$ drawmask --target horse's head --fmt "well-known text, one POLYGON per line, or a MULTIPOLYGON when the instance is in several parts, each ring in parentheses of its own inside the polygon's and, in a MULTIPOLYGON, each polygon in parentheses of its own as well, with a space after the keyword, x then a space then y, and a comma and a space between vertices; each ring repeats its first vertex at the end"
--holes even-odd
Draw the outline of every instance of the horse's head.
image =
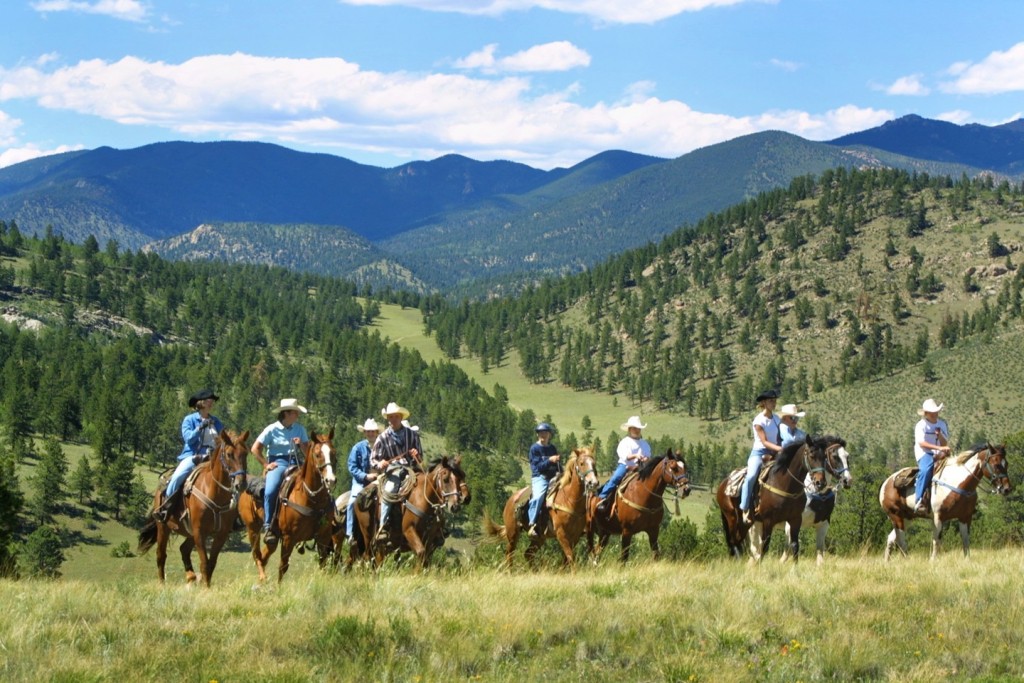
POLYGON ((1008 466, 1005 451, 1005 445, 988 445, 985 451, 978 454, 983 461, 983 469, 994 489, 994 492, 1004 496, 1009 494, 1012 489, 1008 474, 1008 466), (981 453, 987 453, 984 457, 981 453))
POLYGON ((214 456, 219 459, 222 466, 229 475, 231 479, 232 496, 230 505, 230 509, 236 509, 240 494, 245 489, 247 480, 247 455, 249 451, 246 442, 249 436, 249 430, 245 431, 239 435, 234 435, 229 430, 225 430, 220 433, 219 455, 214 456))
POLYGON ((337 481, 333 468, 334 449, 333 444, 334 431, 333 426, 327 435, 319 434, 314 430, 310 432, 310 442, 307 457, 313 457, 315 465, 320 471, 324 484, 331 490, 337 481))
POLYGON ((451 513, 457 512, 461 505, 470 503, 471 495, 465 480, 466 476, 461 467, 461 456, 450 460, 447 455, 432 463, 427 473, 434 495, 438 497, 443 507, 451 513))
POLYGON ((848 459, 849 455, 845 448, 846 444, 845 440, 838 437, 825 436, 824 439, 830 443, 825 448, 825 465, 827 472, 838 480, 844 488, 849 488, 852 484, 852 477, 849 466, 848 459))
POLYGON ((583 484, 585 493, 590 494, 597 490, 600 485, 600 482, 596 473, 596 462, 591 448, 587 447, 573 449, 574 470, 576 475, 583 484))
POLYGON ((674 452, 669 448, 664 458, 664 469, 663 476, 668 484, 674 486, 679 497, 686 497, 690 492, 688 472, 686 463, 679 452, 674 452))
POLYGON ((804 442, 796 441, 785 446, 779 458, 779 462, 788 461, 791 465, 797 465, 803 468, 807 473, 807 479, 814 490, 820 492, 826 490, 828 483, 826 464, 826 449, 829 444, 828 439, 808 436, 804 442))

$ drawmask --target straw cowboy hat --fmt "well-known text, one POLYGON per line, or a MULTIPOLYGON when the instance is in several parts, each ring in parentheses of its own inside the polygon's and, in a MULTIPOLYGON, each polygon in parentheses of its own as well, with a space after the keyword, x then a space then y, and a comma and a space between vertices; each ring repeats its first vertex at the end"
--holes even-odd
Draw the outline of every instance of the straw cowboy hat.
POLYGON ((219 396, 214 393, 211 389, 204 388, 191 395, 188 400, 188 406, 193 409, 199 401, 208 399, 219 400, 219 396))
POLYGON ((781 418, 786 416, 798 418, 802 418, 807 414, 803 411, 798 411, 796 404, 785 404, 778 410, 778 414, 781 418))
POLYGON ((937 413, 943 410, 945 404, 937 404, 933 399, 929 398, 923 402, 922 408, 917 411, 919 415, 923 416, 926 413, 937 413))
POLYGON ((307 409, 298 403, 297 399, 293 398, 286 398, 280 400, 280 406, 277 408, 272 410, 272 413, 276 414, 281 412, 290 411, 297 411, 304 414, 308 412, 307 409))
POLYGON ((380 428, 377 422, 373 418, 369 418, 361 425, 356 425, 356 428, 364 432, 369 431, 380 431, 380 428))
POLYGON ((629 417, 629 418, 620 428, 624 430, 628 430, 630 428, 635 428, 641 430, 645 429, 647 425, 641 422, 639 416, 634 416, 629 417))
POLYGON ((381 410, 382 417, 395 414, 401 414, 404 420, 410 416, 409 410, 400 406, 394 402, 390 402, 386 407, 381 410))
POLYGON ((402 419, 401 423, 404 427, 409 429, 415 432, 419 432, 419 427, 411 424, 406 419, 402 419))

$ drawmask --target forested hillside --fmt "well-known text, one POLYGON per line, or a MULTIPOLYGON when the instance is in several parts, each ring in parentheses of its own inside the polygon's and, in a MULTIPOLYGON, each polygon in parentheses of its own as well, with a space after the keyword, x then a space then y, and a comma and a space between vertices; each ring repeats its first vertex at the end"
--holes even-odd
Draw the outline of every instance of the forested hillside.
MULTIPOLYGON (((766 387, 779 387, 787 401, 831 400, 847 386, 870 394, 870 386, 887 378, 924 379, 924 384, 948 374, 936 354, 964 348, 968 354, 987 353, 984 342, 1019 333, 1022 322, 1024 195, 1020 186, 985 178, 954 180, 901 171, 837 169, 795 180, 788 188, 766 193, 677 231, 662 242, 627 252, 580 275, 544 282, 514 299, 451 306, 437 300, 427 312, 427 325, 448 355, 476 355, 485 367, 512 362, 534 383, 558 382, 583 391, 601 391, 621 396, 624 403, 686 414, 702 422, 710 440, 726 438, 733 448, 746 441, 754 395, 766 387)), ((907 429, 877 414, 865 434, 876 447, 907 429)), ((740 461, 738 453, 711 465, 717 474, 740 461)), ((1004 418, 997 439, 1024 426, 1004 418)), ((983 402, 971 398, 972 410, 984 415, 992 395, 983 402)), ((807 425, 812 431, 826 426, 813 411, 807 425)), ((962 377, 963 384, 985 383, 986 376, 962 377)), ((914 404, 893 406, 911 415, 922 397, 914 404)), ((958 445, 966 445, 973 435, 961 430, 958 445)), ((843 429, 842 417, 830 429, 843 429)))
POLYGON ((377 303, 356 301, 354 285, 341 280, 258 266, 170 262, 152 254, 100 248, 95 238, 76 246, 51 233, 40 239, 24 237, 14 223, 0 222, 0 289, 7 323, 0 324, 0 425, 4 434, 0 455, 0 565, 13 572, 14 547, 37 547, 55 534, 64 545, 85 540, 62 532, 52 521, 67 509, 83 505, 99 518, 109 516, 136 527, 150 499, 140 477, 144 469, 169 466, 181 448, 180 421, 188 411, 185 398, 199 387, 212 387, 220 396, 216 411, 228 428, 256 432, 273 420, 273 408, 282 397, 296 397, 311 410, 305 425, 322 432, 335 427, 345 444, 358 425, 392 400, 409 407, 419 424, 442 439, 447 452, 461 453, 474 482, 474 515, 503 495, 504 487, 521 476, 519 464, 496 454, 525 450, 533 437, 534 415, 517 413, 483 390, 454 365, 432 363, 381 338, 372 325, 377 303), (69 473, 60 442, 88 443, 91 452, 69 473), (35 475, 25 482, 17 479, 18 464, 33 462, 35 475))

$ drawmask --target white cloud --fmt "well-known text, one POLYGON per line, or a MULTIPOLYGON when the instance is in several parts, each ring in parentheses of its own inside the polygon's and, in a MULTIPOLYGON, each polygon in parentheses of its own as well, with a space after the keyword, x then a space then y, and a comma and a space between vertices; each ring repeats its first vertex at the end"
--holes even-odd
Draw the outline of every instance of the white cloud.
POLYGON ((146 19, 148 12, 147 6, 138 0, 95 0, 91 2, 84 0, 38 0, 31 3, 31 7, 38 12, 42 13, 63 12, 70 11, 83 13, 103 15, 122 20, 140 22, 146 19))
POLYGON ((938 120, 944 121, 960 125, 970 122, 972 118, 971 112, 963 110, 955 110, 938 114, 935 118, 938 120))
POLYGON ((566 13, 583 15, 599 21, 611 23, 653 23, 686 12, 695 12, 710 8, 734 5, 746 2, 774 2, 778 0, 338 0, 344 4, 361 5, 411 7, 431 11, 496 16, 510 12, 521 11, 537 8, 566 13))
POLYGON ((412 158, 430 158, 453 151, 480 159, 508 158, 541 167, 572 164, 606 149, 623 149, 660 156, 678 156, 694 149, 762 130, 779 129, 820 141, 876 125, 894 117, 892 112, 846 106, 821 114, 789 110, 739 117, 693 110, 683 102, 650 97, 654 84, 640 82, 631 87, 623 101, 585 105, 572 101, 579 89, 576 83, 562 91, 536 94, 529 79, 515 76, 477 78, 456 74, 366 71, 340 58, 297 59, 261 57, 238 53, 197 57, 175 65, 127 57, 115 62, 92 60, 50 69, 28 66, 0 71, 0 101, 29 100, 49 109, 70 111, 124 124, 160 128, 189 139, 267 140, 300 147, 335 150, 343 155, 358 151, 412 158))
POLYGON ((497 44, 489 44, 482 49, 456 61, 455 66, 462 69, 477 69, 486 73, 509 72, 544 72, 565 71, 573 68, 589 66, 591 59, 589 54, 568 41, 557 41, 535 46, 501 59, 496 59, 497 44))
POLYGON ((914 74, 899 78, 886 88, 886 93, 892 95, 919 96, 925 96, 929 94, 931 90, 922 83, 920 74, 914 74))
POLYGON ((994 51, 979 63, 959 62, 950 66, 946 72, 955 79, 942 84, 942 91, 955 94, 986 95, 1024 91, 1024 41, 1003 52, 994 51))
POLYGON ((773 58, 768 61, 771 65, 784 71, 790 72, 794 72, 800 69, 803 65, 797 62, 790 61, 773 58))
POLYGON ((10 147, 6 149, 0 149, 0 168, 37 158, 59 153, 84 149, 83 145, 61 145, 54 149, 46 150, 39 149, 37 146, 31 144, 21 147, 10 147))

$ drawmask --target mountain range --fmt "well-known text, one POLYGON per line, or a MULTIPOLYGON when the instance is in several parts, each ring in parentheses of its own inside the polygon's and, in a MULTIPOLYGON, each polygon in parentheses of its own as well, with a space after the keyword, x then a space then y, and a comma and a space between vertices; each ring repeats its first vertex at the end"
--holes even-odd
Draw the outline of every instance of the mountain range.
POLYGON ((606 151, 570 167, 545 171, 509 161, 480 162, 456 154, 382 169, 332 155, 298 152, 272 144, 248 142, 165 142, 127 150, 104 147, 43 157, 0 169, 0 219, 15 221, 21 231, 41 235, 48 227, 77 243, 89 235, 130 248, 151 250, 175 258, 257 262, 354 278, 363 283, 471 296, 507 291, 546 276, 577 272, 621 251, 652 242, 685 225, 801 176, 839 167, 887 167, 954 177, 988 174, 1016 182, 1024 177, 1024 119, 998 126, 959 125, 909 115, 871 129, 822 143, 775 131, 758 133, 702 148, 672 160, 621 151, 606 151))

